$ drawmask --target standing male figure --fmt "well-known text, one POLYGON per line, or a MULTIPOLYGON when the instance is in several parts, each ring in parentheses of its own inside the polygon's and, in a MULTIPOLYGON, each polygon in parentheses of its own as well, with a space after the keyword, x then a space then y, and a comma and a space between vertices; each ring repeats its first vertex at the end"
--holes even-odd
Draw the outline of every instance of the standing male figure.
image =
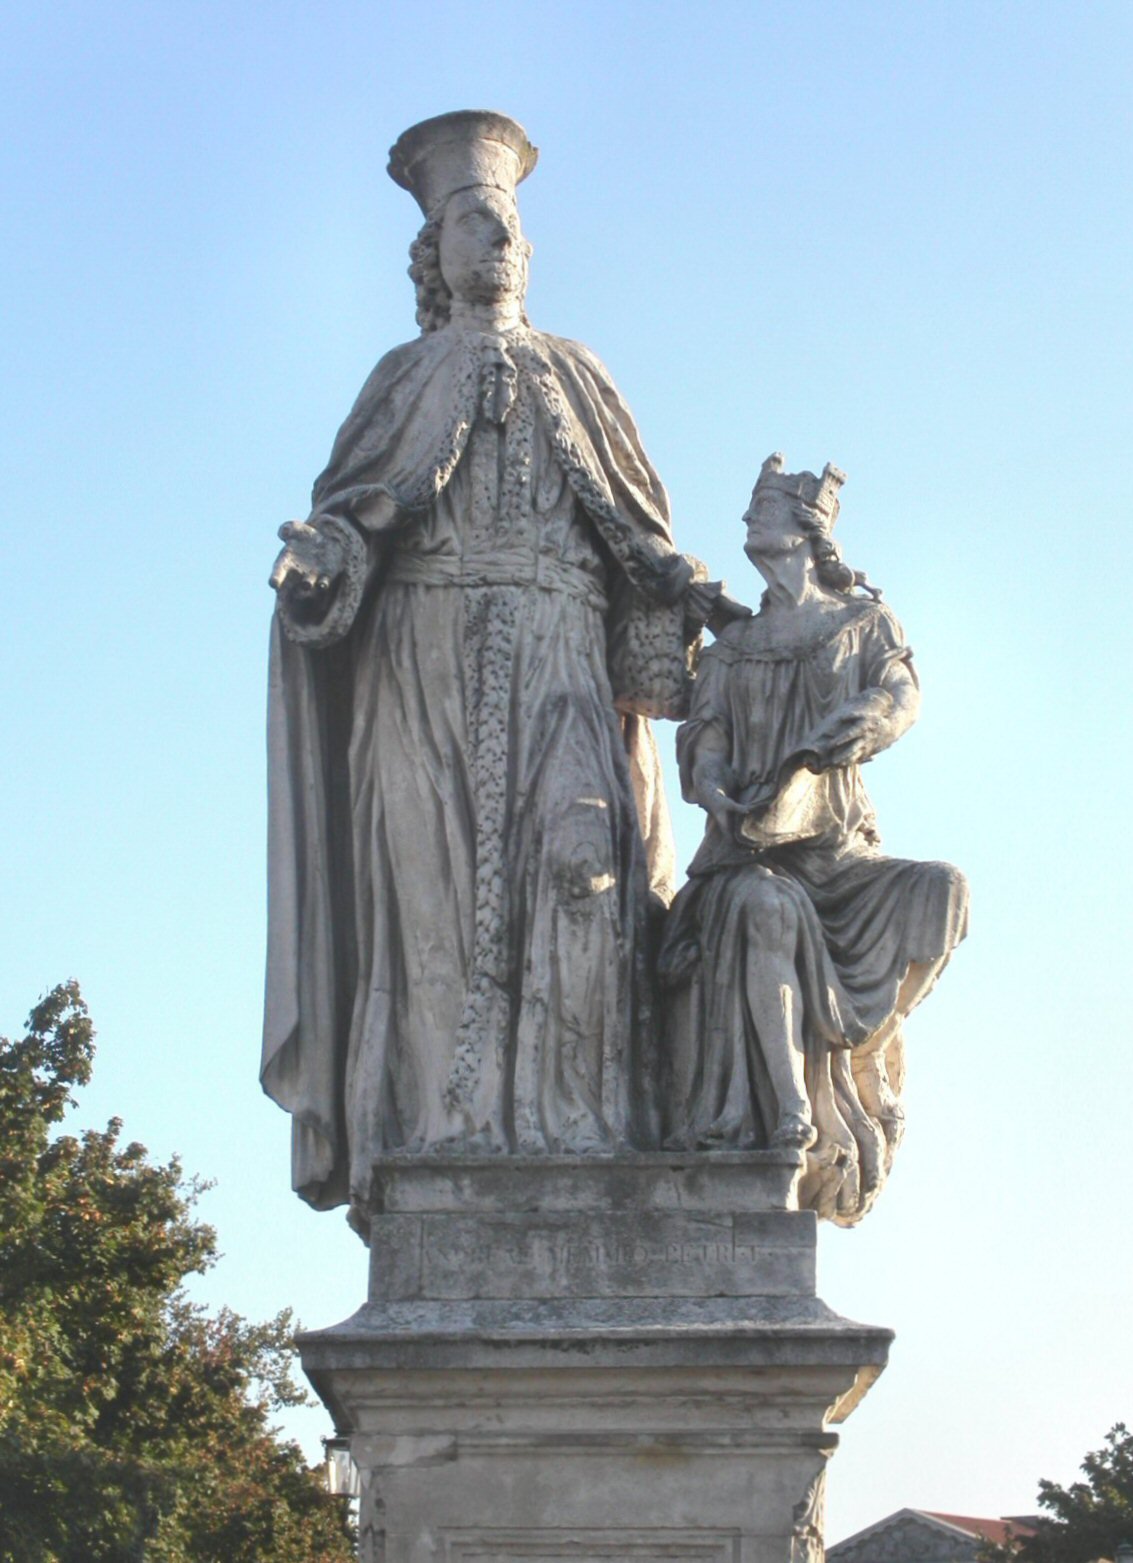
POLYGON ((583 347, 533 330, 523 311, 529 248, 521 233, 514 192, 537 158, 520 125, 500 114, 463 111, 413 126, 391 150, 390 175, 415 195, 427 219, 411 251, 422 336, 385 356, 362 391, 315 486, 310 521, 284 527, 273 638, 269 958, 263 1075, 265 1089, 293 1114, 293 1184, 320 1208, 350 1200, 363 1224, 373 1159, 391 1153, 594 1153, 657 1143, 647 947, 651 897, 671 895, 671 841, 649 716, 682 716, 693 647, 703 624, 736 610, 671 541, 667 498, 605 368, 583 347))

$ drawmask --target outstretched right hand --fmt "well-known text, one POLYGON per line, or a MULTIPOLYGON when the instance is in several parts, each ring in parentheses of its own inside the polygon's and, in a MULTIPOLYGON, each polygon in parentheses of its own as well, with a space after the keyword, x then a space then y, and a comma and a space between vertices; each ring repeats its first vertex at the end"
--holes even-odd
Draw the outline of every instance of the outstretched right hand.
POLYGON ((329 603, 333 593, 346 568, 346 554, 340 539, 310 523, 290 521, 280 528, 279 535, 285 544, 274 565, 268 582, 288 607, 308 617, 318 617, 329 603))

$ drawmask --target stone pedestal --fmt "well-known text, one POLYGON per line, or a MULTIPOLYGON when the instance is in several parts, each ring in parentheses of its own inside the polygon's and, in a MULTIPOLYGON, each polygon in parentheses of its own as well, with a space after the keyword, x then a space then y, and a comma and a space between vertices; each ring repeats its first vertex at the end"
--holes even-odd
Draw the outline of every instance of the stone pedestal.
POLYGON ((826 1459, 838 1441, 830 1426, 846 1417, 885 1364, 891 1332, 842 1320, 815 1297, 815 1216, 792 1208, 800 1161, 794 1152, 645 1155, 622 1160, 391 1160, 375 1169, 369 1301, 351 1320, 300 1339, 303 1366, 350 1446, 361 1475, 361 1556, 365 1563, 622 1563, 812 1563, 822 1557, 822 1490, 826 1459))

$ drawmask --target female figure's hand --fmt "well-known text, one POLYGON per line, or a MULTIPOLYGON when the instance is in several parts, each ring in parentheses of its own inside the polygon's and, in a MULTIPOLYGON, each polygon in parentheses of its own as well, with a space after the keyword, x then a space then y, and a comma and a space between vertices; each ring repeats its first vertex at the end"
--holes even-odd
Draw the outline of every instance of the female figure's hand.
POLYGON ((871 689, 848 701, 818 725, 806 746, 816 752, 819 770, 862 764, 893 741, 892 723, 893 699, 884 689, 871 689))

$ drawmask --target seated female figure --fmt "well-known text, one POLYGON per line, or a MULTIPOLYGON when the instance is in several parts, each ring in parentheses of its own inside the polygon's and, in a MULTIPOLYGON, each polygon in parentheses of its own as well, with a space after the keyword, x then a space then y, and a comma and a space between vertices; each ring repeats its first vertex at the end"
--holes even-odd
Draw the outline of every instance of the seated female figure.
POLYGON ((859 1220, 882 1186, 902 1131, 903 1018, 927 994, 967 927, 967 886, 951 865, 885 857, 859 767, 906 732, 918 713, 919 687, 900 626, 865 578, 844 565, 831 537, 843 474, 828 466, 822 476, 784 473, 781 455, 765 461, 746 514, 746 553, 768 584, 758 614, 730 625, 702 657, 691 713, 677 737, 684 796, 708 812, 706 835, 667 921, 660 958, 661 980, 669 989, 669 1148, 785 1146, 807 1153, 800 1202, 845 1225, 859 1220))

